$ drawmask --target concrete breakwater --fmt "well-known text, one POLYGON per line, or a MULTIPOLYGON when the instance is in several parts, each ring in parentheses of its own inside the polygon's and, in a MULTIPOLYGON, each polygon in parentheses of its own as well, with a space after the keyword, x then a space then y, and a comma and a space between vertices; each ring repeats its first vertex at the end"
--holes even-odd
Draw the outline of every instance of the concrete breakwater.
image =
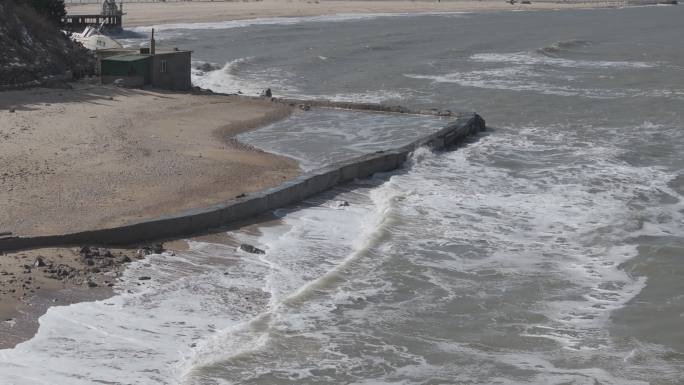
POLYGON ((147 241, 185 236, 198 233, 247 219, 300 201, 338 185, 355 179, 368 177, 375 173, 391 171, 401 166, 415 149, 424 146, 439 150, 456 144, 468 136, 485 129, 485 121, 476 113, 455 113, 434 110, 414 111, 405 108, 318 101, 274 100, 283 103, 369 110, 377 111, 452 116, 456 118, 438 131, 414 141, 402 147, 361 156, 321 168, 301 175, 276 187, 242 196, 225 202, 208 207, 188 210, 178 213, 157 218, 110 228, 64 234, 27 237, 10 237, 0 238, 0 251, 8 251, 35 248, 90 244, 97 245, 130 245, 147 241))

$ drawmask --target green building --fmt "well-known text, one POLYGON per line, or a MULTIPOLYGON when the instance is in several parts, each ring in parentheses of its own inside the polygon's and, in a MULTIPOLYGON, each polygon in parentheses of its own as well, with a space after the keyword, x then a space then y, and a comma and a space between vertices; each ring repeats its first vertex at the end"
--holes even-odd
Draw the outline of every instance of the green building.
POLYGON ((186 90, 191 88, 191 51, 173 50, 159 50, 150 52, 149 49, 143 48, 139 50, 125 49, 102 50, 98 51, 100 66, 101 79, 103 84, 110 84, 116 82, 127 87, 139 87, 150 85, 160 88, 176 90, 186 90))
POLYGON ((101 64, 102 84, 107 84, 112 83, 118 79, 123 79, 123 85, 130 87, 139 87, 151 83, 151 56, 142 54, 128 54, 124 54, 112 56, 102 59, 101 64))

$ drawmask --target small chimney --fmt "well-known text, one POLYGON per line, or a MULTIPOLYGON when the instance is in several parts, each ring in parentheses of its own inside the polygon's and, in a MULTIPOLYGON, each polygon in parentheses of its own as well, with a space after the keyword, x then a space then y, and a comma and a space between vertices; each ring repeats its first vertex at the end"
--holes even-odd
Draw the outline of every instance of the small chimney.
POLYGON ((154 55, 155 53, 155 46, 154 31, 154 27, 151 32, 150 47, 150 54, 154 55))

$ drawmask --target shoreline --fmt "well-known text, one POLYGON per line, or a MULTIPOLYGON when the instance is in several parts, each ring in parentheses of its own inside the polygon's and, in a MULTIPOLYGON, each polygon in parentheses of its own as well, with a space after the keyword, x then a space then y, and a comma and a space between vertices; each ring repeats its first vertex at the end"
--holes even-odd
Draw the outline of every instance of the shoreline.
MULTIPOLYGON (((0 282, 14 284, 19 290, 0 291, 0 319, 5 321, 0 327, 6 337, 0 340, 0 349, 12 347, 34 335, 38 327, 37 319, 50 307, 50 298, 60 298, 60 305, 108 298, 115 292, 110 289, 127 264, 135 259, 143 259, 150 254, 159 254, 165 250, 161 243, 136 249, 111 249, 86 246, 82 248, 62 247, 57 244, 51 249, 31 249, 50 246, 42 243, 40 237, 23 251, 6 253, 0 259, 1 276, 0 282), (50 279, 56 280, 57 284, 49 285, 50 279), (65 254, 69 263, 63 264, 65 254), (87 288, 97 288, 93 293, 87 288), (22 324, 15 329, 18 320, 22 324), (64 293, 76 293, 70 296, 64 293)), ((366 155, 303 174, 288 182, 218 205, 140 223, 141 228, 136 230, 152 239, 175 239, 166 244, 172 250, 183 250, 187 247, 186 240, 208 238, 222 239, 222 235, 213 230, 222 226, 239 227, 253 223, 268 216, 269 211, 295 203, 338 185, 379 172, 392 170, 400 166, 417 147, 426 146, 441 149, 458 143, 466 137, 484 129, 484 120, 474 113, 460 115, 457 120, 447 125, 439 131, 420 138, 409 144, 399 148, 366 155)), ((82 239, 64 244, 106 244, 95 234, 114 234, 123 231, 124 237, 132 232, 124 228, 90 232, 82 239)), ((408 113, 412 111, 399 107, 389 107, 360 104, 356 107, 362 110, 381 110, 408 113)), ((438 115, 446 112, 436 110, 418 111, 426 115, 438 115)), ((276 102, 292 106, 293 100, 284 99, 276 102)), ((313 104, 336 104, 332 102, 314 101, 313 104)), ((14 242, 9 238, 9 243, 4 242, 5 249, 14 242)), ((341 103, 341 107, 349 107, 349 103, 341 103)), ((138 277, 144 281, 150 277, 138 277)))
MULTIPOLYGON (((265 0, 249 2, 168 2, 146 3, 125 3, 124 8, 125 15, 123 19, 124 28, 180 23, 202 23, 265 18, 310 17, 341 14, 405 13, 411 14, 430 13, 508 11, 582 9, 603 9, 630 6, 624 1, 592 1, 578 2, 546 1, 542 2, 534 1, 529 4, 517 3, 513 5, 502 0, 483 0, 424 1, 392 0, 383 1, 315 0, 265 0)), ((100 4, 67 4, 67 13, 76 14, 99 13, 100 4)))
MULTIPOLYGON (((0 291, 0 343, 0 349, 11 348, 33 336, 39 327, 38 319, 52 306, 104 299, 115 294, 112 286, 128 263, 164 247, 137 247, 130 248, 95 248, 86 250, 75 247, 40 248, 0 254, 0 277, 4 290, 0 291)), ((281 17, 316 16, 339 13, 406 13, 557 9, 578 8, 604 8, 613 3, 579 4, 540 3, 532 6, 490 2, 462 1, 438 3, 400 1, 375 2, 324 1, 318 2, 286 2, 277 0, 251 3, 224 2, 200 3, 137 3, 125 5, 129 17, 125 18, 125 27, 178 22, 191 23, 247 19, 259 17, 281 17)), ((0 93, 0 114, 6 114, 11 118, 10 129, 4 135, 11 140, 26 134, 37 124, 26 114, 39 115, 38 127, 56 126, 71 130, 69 125, 60 124, 58 116, 68 116, 67 124, 84 102, 93 103, 77 113, 77 120, 86 122, 87 131, 98 131, 99 125, 116 119, 116 115, 102 111, 125 99, 135 100, 125 106, 131 108, 142 101, 161 100, 157 106, 166 106, 165 112, 172 117, 157 117, 158 128, 173 125, 181 118, 171 110, 181 106, 173 103, 174 94, 145 90, 139 92, 96 86, 76 86, 76 90, 32 89, 0 93), (94 102, 85 97, 79 97, 62 104, 59 99, 66 94, 73 95, 78 92, 95 94, 94 102)), ((250 117, 202 131, 206 139, 222 144, 223 148, 203 148, 199 150, 181 150, 196 162, 207 151, 218 161, 226 161, 220 153, 227 149, 247 152, 259 158, 239 159, 237 163, 264 162, 263 157, 274 157, 262 164, 272 168, 277 162, 284 162, 289 170, 266 183, 249 186, 241 184, 239 192, 220 186, 222 193, 220 201, 248 192, 265 190, 297 175, 292 161, 248 148, 225 138, 284 117, 291 112, 278 109, 265 116, 250 117)), ((138 208, 134 213, 110 212, 101 222, 77 221, 81 229, 100 228, 168 212, 172 206, 176 212, 189 208, 206 206, 218 200, 198 199, 197 191, 184 189, 181 194, 192 197, 185 207, 178 199, 146 208, 142 216, 138 208)), ((145 134, 119 146, 118 151, 132 145, 139 148, 141 155, 135 152, 126 154, 134 162, 154 156, 152 150, 165 130, 145 131, 142 124, 130 126, 131 121, 148 119, 149 111, 139 110, 133 114, 125 114, 124 122, 107 127, 120 130, 116 133, 122 137, 121 124, 130 132, 140 129, 145 134)), ((20 213, 15 220, 6 221, 0 218, 0 232, 8 231, 8 222, 13 235, 31 235, 55 232, 39 223, 34 229, 24 218, 40 218, 47 222, 64 224, 64 211, 52 214, 52 220, 44 218, 46 208, 39 205, 37 213, 20 213), (20 223, 25 225, 24 229, 10 226, 20 223)), ((8 177, 25 180, 41 176, 37 184, 28 187, 51 186, 50 174, 64 178, 63 170, 47 167, 37 173, 24 170, 8 177)), ((34 195, 18 203, 21 193, 4 200, 14 207, 29 207, 37 201, 34 195)), ((170 250, 183 250, 185 241, 180 240, 167 243, 170 250)), ((87 168, 96 168, 116 159, 110 158, 86 164, 87 168)), ((196 135, 192 133, 175 143, 177 151, 196 135)), ((110 144, 95 140, 87 144, 98 146, 103 153, 110 144)), ((69 200, 69 193, 65 199, 61 192, 47 191, 46 196, 57 193, 59 203, 69 200)), ((93 157, 101 159, 102 153, 90 153, 79 160, 87 162, 93 157)), ((67 8, 87 12, 92 5, 76 5, 67 8)), ((76 213, 96 212, 98 207, 77 208, 76 213)), ((231 98, 226 96, 195 96, 189 98, 231 98)), ((46 153, 55 150, 56 156, 62 150, 52 146, 46 153)), ((74 159, 61 159, 63 163, 73 165, 74 159)), ((130 177, 125 168, 115 172, 130 177)), ((145 195, 156 197, 158 193, 147 191, 145 195)), ((114 205, 129 204, 127 200, 121 200, 114 205)), ((212 112, 202 111, 199 115, 210 116, 212 112)), ((186 175, 190 172, 186 169, 177 175, 186 175)), ((34 159, 28 159, 27 164, 36 163, 34 159)), ((200 105, 194 103, 193 108, 202 109, 200 105)), ((263 109, 265 101, 257 101, 263 109)), ((146 183, 145 178, 139 178, 138 182, 146 183)), ((158 165, 169 161, 165 157, 158 165)), ((115 185, 120 190, 120 178, 115 185)), ((182 136, 181 129, 173 132, 182 136)), ((95 190, 96 197, 103 192, 95 190)), ((83 194, 72 194, 80 198, 83 194)))
POLYGON ((80 83, 70 83, 73 89, 35 89, 0 93, 0 119, 7 123, 0 127, 0 166, 3 170, 0 176, 0 233, 8 233, 12 236, 34 236, 108 228, 197 207, 219 203, 239 195, 275 186, 300 174, 297 162, 289 158, 267 153, 235 141, 232 137, 238 132, 255 128, 288 117, 293 108, 264 99, 247 99, 236 96, 129 89, 80 83))
MULTIPOLYGON (((190 208, 218 203, 239 195, 275 186, 300 174, 298 163, 289 158, 264 152, 236 141, 232 136, 288 117, 294 108, 264 99, 249 99, 236 96, 127 89, 75 82, 59 88, 38 88, 0 92, 0 155, 0 238, 103 228, 160 216, 190 208)), ((52 306, 109 298, 113 293, 112 286, 128 263, 164 248, 158 245, 136 244, 117 248, 44 247, 0 253, 0 349, 9 348, 32 337, 38 329, 38 318, 52 306)), ((182 250, 182 242, 168 242, 167 247, 182 250)), ((93 245, 86 241, 78 246, 93 245)))

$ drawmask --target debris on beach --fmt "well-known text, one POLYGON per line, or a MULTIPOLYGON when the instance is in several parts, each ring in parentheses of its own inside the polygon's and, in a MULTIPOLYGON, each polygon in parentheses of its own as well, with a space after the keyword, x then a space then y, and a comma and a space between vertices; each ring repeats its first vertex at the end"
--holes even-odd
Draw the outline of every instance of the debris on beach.
POLYGON ((255 254, 265 254, 265 251, 263 250, 248 244, 241 244, 239 248, 239 249, 248 253, 255 254))
POLYGON ((344 207, 349 207, 350 205, 350 203, 349 202, 345 200, 340 200, 342 201, 334 201, 332 205, 333 208, 340 209, 344 207))
POLYGON ((141 259, 148 255, 153 254, 160 254, 164 252, 165 250, 162 243, 155 243, 157 244, 143 246, 139 249, 138 249, 136 254, 139 259, 141 259))
POLYGON ((42 257, 40 256, 39 256, 35 258, 33 265, 35 267, 42 267, 46 266, 46 265, 42 257))

